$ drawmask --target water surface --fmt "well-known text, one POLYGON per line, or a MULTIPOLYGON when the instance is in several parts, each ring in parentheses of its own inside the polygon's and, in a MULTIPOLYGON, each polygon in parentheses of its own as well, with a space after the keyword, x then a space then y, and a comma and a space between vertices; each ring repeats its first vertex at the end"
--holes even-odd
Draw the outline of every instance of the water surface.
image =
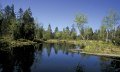
POLYGON ((69 50, 69 49, 78 48, 79 46, 64 44, 35 44, 37 45, 32 46, 34 45, 29 46, 19 47, 14 48, 11 50, 0 50, 0 72, 116 72, 120 71, 120 58, 110 58, 98 56, 82 54, 80 53, 74 53, 69 50))

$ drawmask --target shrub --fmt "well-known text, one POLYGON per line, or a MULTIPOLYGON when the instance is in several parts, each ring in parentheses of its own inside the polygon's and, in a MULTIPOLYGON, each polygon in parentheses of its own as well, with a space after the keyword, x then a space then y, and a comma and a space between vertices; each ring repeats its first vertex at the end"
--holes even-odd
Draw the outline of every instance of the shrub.
POLYGON ((18 41, 25 42, 29 41, 28 40, 24 39, 18 39, 18 41))
POLYGON ((38 39, 34 39, 33 42, 42 43, 42 40, 38 39))
POLYGON ((114 38, 113 40, 112 38, 112 43, 115 45, 120 45, 120 38, 114 38))
POLYGON ((47 39, 45 38, 43 38, 43 41, 47 41, 47 39))
POLYGON ((81 49, 84 49, 85 47, 86 46, 82 43, 80 46, 81 49))
POLYGON ((6 41, 2 39, 0 41, 0 47, 8 47, 9 46, 9 42, 6 41))

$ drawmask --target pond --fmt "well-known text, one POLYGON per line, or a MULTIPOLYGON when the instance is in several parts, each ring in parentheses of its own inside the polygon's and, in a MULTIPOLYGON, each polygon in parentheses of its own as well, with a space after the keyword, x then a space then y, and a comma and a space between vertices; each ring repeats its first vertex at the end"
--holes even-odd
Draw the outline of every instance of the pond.
POLYGON ((114 58, 90 55, 78 53, 74 53, 69 50, 69 49, 78 48, 78 46, 65 44, 37 44, 35 45, 33 47, 33 45, 21 47, 17 47, 12 49, 13 50, 0 50, 0 72, 116 72, 120 71, 120 58, 114 58))

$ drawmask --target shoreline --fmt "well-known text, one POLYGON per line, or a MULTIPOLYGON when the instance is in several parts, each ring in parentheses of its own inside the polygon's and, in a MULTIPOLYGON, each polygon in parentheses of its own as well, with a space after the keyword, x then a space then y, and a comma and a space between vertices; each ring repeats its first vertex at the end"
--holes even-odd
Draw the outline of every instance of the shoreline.
POLYGON ((114 54, 107 54, 95 53, 91 53, 85 52, 81 52, 79 53, 86 54, 98 56, 102 56, 109 57, 120 57, 120 55, 114 54))
MULTIPOLYGON (((111 43, 106 43, 102 41, 99 41, 89 40, 87 41, 88 45, 86 46, 85 47, 85 48, 79 50, 73 49, 70 50, 70 51, 78 53, 76 52, 79 52, 85 54, 95 55, 99 56, 114 57, 120 57, 120 52, 119 54, 120 50, 120 47, 118 46, 116 46, 111 43)), ((80 41, 76 40, 51 40, 53 39, 46 41, 46 43, 59 43, 57 44, 61 43, 72 44, 76 45, 80 45, 84 43, 84 40, 78 40, 80 41)))
POLYGON ((98 56, 111 57, 120 57, 120 55, 118 54, 111 54, 99 53, 91 53, 93 52, 89 53, 91 52, 86 52, 82 51, 82 49, 77 50, 75 49, 70 49, 71 52, 78 53, 78 52, 82 54, 86 54, 91 55, 98 56))
MULTIPOLYGON (((75 53, 79 52, 83 54, 95 55, 99 56, 114 57, 120 57, 120 53, 118 52, 120 52, 120 48, 116 48, 118 49, 114 48, 113 49, 115 49, 117 49, 113 51, 112 49, 112 46, 110 45, 111 48, 105 48, 103 47, 107 45, 104 45, 104 42, 102 46, 100 43, 101 47, 97 50, 95 49, 98 47, 99 43, 100 42, 94 41, 88 41, 88 43, 92 43, 92 44, 90 45, 84 47, 86 48, 77 50, 75 49, 70 49, 71 52, 75 52, 75 53), (98 45, 94 44, 96 42, 97 42, 98 45), (92 46, 92 45, 93 44, 94 45, 96 46, 92 46)), ((21 40, 14 40, 6 41, 8 40, 3 40, 3 44, 4 42, 8 44, 9 48, 19 47, 27 45, 33 45, 39 43, 37 42, 32 41, 28 40, 23 40, 25 39, 21 40)), ((84 41, 83 40, 79 41, 71 40, 46 40, 48 41, 43 41, 41 42, 50 43, 55 43, 62 44, 60 43, 70 44, 79 45, 83 44, 84 41)), ((107 47, 109 45, 108 43, 107 47)))
POLYGON ((24 39, 16 40, 12 40, 8 39, 10 40, 6 39, 0 39, 0 44, 2 45, 1 48, 4 47, 2 48, 9 47, 10 48, 19 47, 27 45, 33 45, 38 43, 42 43, 42 41, 40 42, 41 41, 37 42, 39 41, 33 41, 24 39))
POLYGON ((25 42, 19 41, 14 41, 16 42, 11 42, 10 45, 11 48, 18 47, 20 47, 28 45, 33 45, 37 43, 38 42, 29 41, 25 42))

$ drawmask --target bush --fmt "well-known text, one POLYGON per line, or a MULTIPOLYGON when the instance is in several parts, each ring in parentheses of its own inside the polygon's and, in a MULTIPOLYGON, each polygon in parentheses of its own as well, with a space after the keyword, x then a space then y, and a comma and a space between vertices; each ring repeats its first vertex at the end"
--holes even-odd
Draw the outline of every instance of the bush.
POLYGON ((115 45, 120 45, 120 38, 114 38, 113 40, 112 38, 112 43, 115 45))
POLYGON ((34 39, 33 42, 42 43, 42 40, 38 39, 34 39))
POLYGON ((28 40, 24 39, 18 39, 18 41, 25 42, 29 41, 28 40))
POLYGON ((86 46, 82 43, 80 46, 81 49, 84 49, 85 47, 86 46))
POLYGON ((2 39, 0 41, 0 47, 8 47, 9 46, 9 42, 6 41, 2 39))
POLYGON ((43 38, 43 41, 47 41, 47 39, 45 38, 43 38))

